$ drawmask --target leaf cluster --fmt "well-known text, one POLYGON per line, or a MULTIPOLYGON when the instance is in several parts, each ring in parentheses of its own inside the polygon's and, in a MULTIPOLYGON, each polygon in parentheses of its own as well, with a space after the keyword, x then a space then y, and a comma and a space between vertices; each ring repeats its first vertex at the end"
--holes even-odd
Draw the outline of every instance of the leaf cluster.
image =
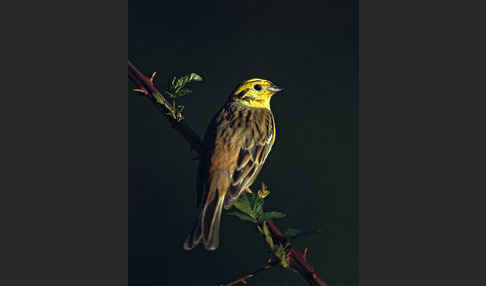
POLYGON ((268 196, 269 192, 265 184, 263 182, 261 189, 256 193, 248 193, 250 194, 243 193, 237 200, 234 205, 237 210, 228 214, 236 216, 240 219, 252 222, 252 223, 261 224, 266 221, 273 219, 277 219, 282 218, 286 216, 286 214, 281 212, 275 211, 263 212, 264 199, 268 196))
MULTIPOLYGON (((286 217, 286 214, 278 211, 269 211, 263 212, 264 199, 269 195, 269 191, 263 182, 261 188, 257 193, 248 193, 250 194, 242 193, 234 205, 237 210, 228 214, 233 215, 243 220, 248 221, 256 224, 258 230, 264 237, 266 242, 269 246, 273 255, 273 257, 278 259, 282 267, 286 268, 289 266, 288 261, 287 252, 284 245, 281 242, 275 243, 269 230, 266 222, 269 220, 278 219, 286 217)), ((299 229, 290 228, 284 233, 288 238, 293 237, 300 233, 299 229)))
POLYGON ((193 91, 187 87, 188 84, 194 82, 200 82, 204 79, 199 75, 195 73, 191 73, 178 78, 174 76, 170 84, 168 91, 164 91, 172 101, 172 105, 174 106, 175 110, 170 113, 175 119, 180 120, 182 119, 182 112, 185 106, 176 104, 176 98, 185 96, 193 91))

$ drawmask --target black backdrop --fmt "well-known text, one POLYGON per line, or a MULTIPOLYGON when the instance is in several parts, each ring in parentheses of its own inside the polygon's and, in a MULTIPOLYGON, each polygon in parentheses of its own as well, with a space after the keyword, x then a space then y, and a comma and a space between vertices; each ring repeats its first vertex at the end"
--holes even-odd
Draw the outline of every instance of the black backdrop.
MULTIPOLYGON (((217 110, 237 83, 251 77, 265 77, 286 89, 272 99, 272 109, 276 118, 277 138, 273 149, 256 183, 263 181, 269 186, 271 192, 264 209, 284 211, 288 217, 276 222, 281 228, 294 227, 304 230, 322 229, 320 234, 295 240, 294 244, 298 249, 309 248, 309 261, 330 285, 357 285, 359 276, 358 253, 358 121, 357 10, 355 1, 323 1, 318 5, 310 1, 199 1, 195 2, 129 1, 128 24, 128 58, 146 74, 157 71, 156 84, 163 90, 172 77, 196 71, 205 78, 203 83, 193 85, 194 93, 180 100, 185 107, 185 119, 202 135, 210 118, 217 110)), ((130 91, 128 95, 128 156, 129 212, 128 223, 129 285, 216 285, 231 280, 237 274, 258 269, 268 257, 265 244, 250 224, 228 216, 223 217, 220 248, 212 253, 199 248, 186 253, 182 248, 182 243, 198 211, 195 205, 195 172, 197 161, 191 160, 195 155, 181 137, 171 129, 150 102, 130 91)), ((305 285, 299 274, 275 268, 252 279, 251 285, 305 285)))

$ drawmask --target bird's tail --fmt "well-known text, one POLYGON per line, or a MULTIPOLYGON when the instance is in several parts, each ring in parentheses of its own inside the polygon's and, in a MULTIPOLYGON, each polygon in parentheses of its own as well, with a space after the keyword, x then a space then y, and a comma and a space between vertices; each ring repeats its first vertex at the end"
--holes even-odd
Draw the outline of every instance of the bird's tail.
POLYGON ((197 220, 194 224, 193 230, 187 237, 184 243, 184 250, 190 250, 197 246, 202 238, 204 246, 208 250, 214 250, 218 248, 219 244, 219 239, 221 215, 224 203, 224 196, 220 196, 219 198, 215 198, 206 201, 197 220))

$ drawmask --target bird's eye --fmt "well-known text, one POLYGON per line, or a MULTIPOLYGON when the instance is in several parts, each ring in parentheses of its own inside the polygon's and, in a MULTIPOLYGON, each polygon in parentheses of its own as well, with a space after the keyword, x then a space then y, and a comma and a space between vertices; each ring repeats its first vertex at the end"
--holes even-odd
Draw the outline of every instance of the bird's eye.
POLYGON ((261 85, 257 84, 255 86, 254 84, 254 89, 258 91, 262 89, 261 85))

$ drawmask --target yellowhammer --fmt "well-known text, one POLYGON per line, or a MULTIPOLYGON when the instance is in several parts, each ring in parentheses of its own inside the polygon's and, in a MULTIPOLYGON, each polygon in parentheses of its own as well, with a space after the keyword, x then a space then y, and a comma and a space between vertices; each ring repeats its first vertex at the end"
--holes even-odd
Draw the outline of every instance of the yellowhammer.
POLYGON ((275 138, 275 122, 270 107, 271 96, 282 90, 271 82, 263 79, 251 79, 242 83, 231 95, 226 103, 213 118, 206 132, 204 139, 204 151, 201 155, 199 164, 197 180, 198 202, 201 206, 200 214, 191 232, 184 243, 184 249, 189 250, 198 245, 202 239, 204 245, 207 250, 215 250, 219 244, 219 237, 222 208, 230 209, 242 192, 247 190, 255 180, 263 165, 273 145, 275 138))

